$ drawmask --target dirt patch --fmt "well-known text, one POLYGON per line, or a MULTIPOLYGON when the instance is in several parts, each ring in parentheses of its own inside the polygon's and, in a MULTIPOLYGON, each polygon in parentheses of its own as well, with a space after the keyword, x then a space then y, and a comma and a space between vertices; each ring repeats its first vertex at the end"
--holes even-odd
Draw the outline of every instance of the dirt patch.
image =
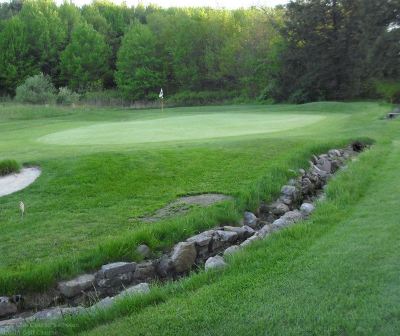
POLYGON ((27 187, 31 184, 40 176, 41 172, 40 168, 34 167, 28 168, 23 168, 19 173, 7 175, 0 178, 0 197, 8 195, 21 190, 27 187))
POLYGON ((199 195, 185 196, 180 198, 164 207, 156 211, 153 215, 139 218, 143 221, 148 222, 153 222, 170 217, 184 214, 191 210, 195 206, 205 207, 213 205, 213 204, 229 200, 233 200, 233 197, 222 194, 201 194, 199 195))

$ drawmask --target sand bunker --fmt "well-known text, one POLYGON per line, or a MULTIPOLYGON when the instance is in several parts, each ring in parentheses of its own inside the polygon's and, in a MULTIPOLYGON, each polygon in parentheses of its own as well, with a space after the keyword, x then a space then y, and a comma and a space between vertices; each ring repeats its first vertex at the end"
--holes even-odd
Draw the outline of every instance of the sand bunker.
POLYGON ((181 197, 175 201, 160 209, 156 211, 156 213, 151 216, 145 217, 140 219, 146 222, 154 222, 166 218, 186 213, 194 206, 200 206, 204 207, 209 206, 216 203, 228 200, 233 200, 232 196, 228 196, 223 194, 202 194, 198 195, 188 196, 181 197))
POLYGON ((15 192, 19 191, 27 187, 31 184, 40 176, 41 172, 40 168, 34 167, 28 168, 23 168, 19 173, 7 175, 0 178, 0 197, 11 194, 15 192))

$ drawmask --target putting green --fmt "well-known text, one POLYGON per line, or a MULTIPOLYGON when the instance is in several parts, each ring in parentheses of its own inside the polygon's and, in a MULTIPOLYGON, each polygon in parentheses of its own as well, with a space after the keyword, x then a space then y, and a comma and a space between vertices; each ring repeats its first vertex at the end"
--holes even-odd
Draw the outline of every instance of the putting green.
POLYGON ((40 138, 38 141, 49 144, 76 145, 87 145, 124 144, 158 142, 191 140, 268 133, 282 131, 305 126, 320 121, 326 117, 318 115, 276 114, 236 113, 214 113, 212 114, 199 114, 188 116, 174 116, 155 119, 123 122, 100 123, 49 134, 40 138))

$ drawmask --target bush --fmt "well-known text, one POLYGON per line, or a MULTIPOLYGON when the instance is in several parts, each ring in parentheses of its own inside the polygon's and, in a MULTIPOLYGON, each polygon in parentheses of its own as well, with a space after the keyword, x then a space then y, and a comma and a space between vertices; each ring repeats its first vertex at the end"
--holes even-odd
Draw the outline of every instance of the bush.
POLYGON ((19 172, 20 168, 19 164, 14 160, 1 160, 0 163, 0 176, 4 176, 13 173, 15 173, 19 172))
POLYGON ((101 106, 130 106, 131 101, 124 99, 119 91, 115 90, 104 90, 100 91, 89 91, 84 93, 80 101, 85 104, 101 106))
POLYGON ((391 103, 399 103, 400 101, 400 81, 376 81, 375 83, 376 91, 387 101, 391 103))
POLYGON ((187 105, 185 106, 194 105, 202 105, 212 103, 223 103, 228 101, 232 101, 234 98, 238 96, 235 92, 221 91, 182 91, 168 98, 168 103, 175 105, 187 105))
POLYGON ((77 93, 72 91, 66 87, 61 87, 59 90, 56 100, 57 104, 64 105, 71 105, 76 103, 79 101, 80 95, 77 93))
POLYGON ((55 90, 54 86, 51 82, 49 77, 42 74, 42 73, 37 75, 27 78, 23 84, 17 87, 15 99, 19 102, 23 103, 40 104, 52 103, 55 99, 55 90))

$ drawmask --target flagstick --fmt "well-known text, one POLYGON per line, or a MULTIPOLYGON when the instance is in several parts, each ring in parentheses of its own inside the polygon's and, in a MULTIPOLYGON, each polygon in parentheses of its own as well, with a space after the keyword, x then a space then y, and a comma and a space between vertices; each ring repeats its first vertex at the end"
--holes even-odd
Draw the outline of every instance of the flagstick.
POLYGON ((161 100, 162 112, 163 114, 163 98, 161 98, 161 100))

